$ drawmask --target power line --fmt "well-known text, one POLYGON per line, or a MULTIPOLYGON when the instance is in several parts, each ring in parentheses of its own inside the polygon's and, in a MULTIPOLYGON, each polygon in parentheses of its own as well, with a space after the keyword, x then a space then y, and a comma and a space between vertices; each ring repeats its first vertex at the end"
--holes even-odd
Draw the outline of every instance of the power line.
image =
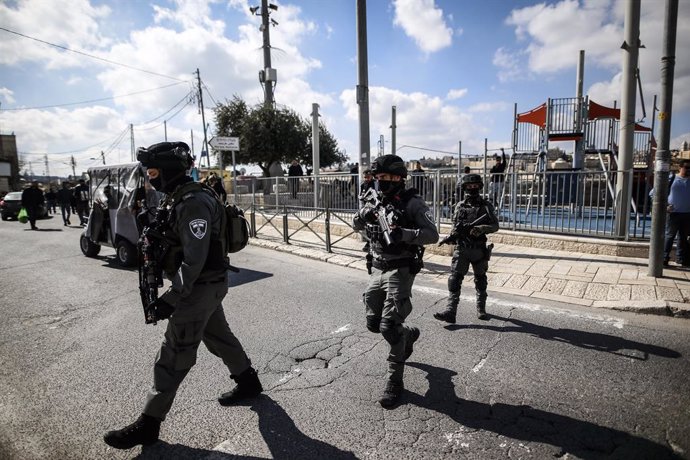
POLYGON ((139 125, 145 125, 149 123, 153 122, 159 119, 167 114, 173 110, 180 104, 186 100, 188 101, 185 105, 185 106, 190 104, 188 97, 192 94, 193 90, 190 90, 187 94, 169 109, 165 112, 163 114, 159 115, 152 119, 142 123, 139 123, 139 125))
MULTIPOLYGON (((70 154, 80 152, 84 152, 89 149, 96 147, 110 141, 113 138, 109 138, 89 146, 73 150, 68 151, 56 152, 22 152, 24 151, 17 152, 23 155, 41 155, 41 156, 46 154, 53 155, 70 154)), ((116 134, 115 139, 119 138, 123 132, 116 134)), ((123 131, 126 132, 129 130, 129 126, 123 131)))
POLYGON ((96 56, 77 50, 75 50, 43 40, 20 33, 0 26, 0 30, 19 36, 67 51, 82 55, 94 59, 102 61, 107 63, 150 74, 183 82, 184 80, 174 77, 139 68, 100 57, 96 56))
POLYGON ((205 88, 207 93, 216 106, 218 106, 219 105, 214 98, 211 93, 210 90, 204 82, 202 82, 203 87, 205 88))
POLYGON ((69 103, 41 106, 14 108, 0 108, 0 111, 16 111, 38 109, 43 109, 60 107, 84 104, 96 102, 99 102, 141 94, 158 90, 167 88, 189 82, 190 81, 182 81, 180 82, 174 83, 160 87, 143 90, 122 95, 117 95, 109 97, 82 101, 69 103))

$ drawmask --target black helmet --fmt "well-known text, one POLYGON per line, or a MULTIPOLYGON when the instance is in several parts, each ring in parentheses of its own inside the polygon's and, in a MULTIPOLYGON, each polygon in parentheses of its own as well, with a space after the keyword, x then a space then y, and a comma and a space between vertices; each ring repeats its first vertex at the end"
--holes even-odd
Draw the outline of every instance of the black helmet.
POLYGON ((378 157, 371 166, 371 171, 373 175, 384 173, 401 176, 403 178, 407 177, 407 169, 403 160, 395 155, 389 154, 378 157))
POLYGON ((193 162, 188 145, 183 142, 163 142, 151 145, 147 148, 138 147, 137 154, 137 159, 143 166, 148 167, 169 170, 186 170, 190 168, 193 162))
POLYGON ((462 177, 462 183, 461 185, 463 189, 464 189, 466 185, 471 184, 477 184, 481 187, 483 187, 483 183, 482 178, 479 174, 467 174, 462 177))

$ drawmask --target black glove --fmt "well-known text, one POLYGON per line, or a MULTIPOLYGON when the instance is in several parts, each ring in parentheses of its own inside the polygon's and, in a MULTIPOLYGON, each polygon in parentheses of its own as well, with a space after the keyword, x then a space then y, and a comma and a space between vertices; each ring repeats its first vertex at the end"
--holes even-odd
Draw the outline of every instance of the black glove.
POLYGON ((155 321, 159 321, 167 319, 171 316, 174 311, 174 307, 165 301, 159 298, 150 303, 148 307, 149 311, 153 312, 154 318, 155 316, 155 321))
POLYGON ((391 242, 392 244, 396 244, 402 242, 403 236, 403 232, 401 228, 400 227, 396 227, 391 230, 390 235, 391 242))
POLYGON ((450 235, 446 237, 439 242, 438 245, 441 246, 445 244, 455 244, 456 240, 456 238, 454 235, 450 235))
POLYGON ((374 208, 369 207, 365 207, 359 210, 359 214, 361 219, 365 222, 370 224, 374 224, 378 223, 378 217, 376 212, 374 208))

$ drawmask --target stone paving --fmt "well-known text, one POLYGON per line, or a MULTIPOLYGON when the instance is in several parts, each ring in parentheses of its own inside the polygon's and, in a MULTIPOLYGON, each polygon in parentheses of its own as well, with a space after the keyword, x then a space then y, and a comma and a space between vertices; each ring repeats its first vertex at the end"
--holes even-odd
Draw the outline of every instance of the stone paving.
MULTIPOLYGON (((663 279, 647 276, 648 263, 646 259, 558 251, 531 247, 523 247, 497 243, 494 248, 488 272, 489 291, 496 291, 500 289, 501 293, 591 307, 630 311, 641 313, 690 318, 690 270, 685 270, 673 264, 665 270, 663 279)), ((313 232, 303 231, 291 236, 291 244, 284 243, 276 230, 264 228, 258 238, 250 238, 250 244, 363 270, 366 269, 362 247, 364 243, 355 238, 342 238, 334 246, 329 254, 324 243, 313 232)), ((451 260, 450 255, 431 254, 428 250, 421 276, 443 279, 447 278, 451 260)), ((462 283, 468 287, 463 290, 474 289, 471 271, 462 283)))

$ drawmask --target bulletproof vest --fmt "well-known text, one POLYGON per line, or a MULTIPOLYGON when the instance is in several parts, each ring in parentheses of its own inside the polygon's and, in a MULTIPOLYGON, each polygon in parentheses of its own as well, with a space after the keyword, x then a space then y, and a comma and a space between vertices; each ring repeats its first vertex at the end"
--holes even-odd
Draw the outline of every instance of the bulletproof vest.
MULTIPOLYGON (((386 208, 386 216, 390 225, 395 225, 402 228, 416 228, 414 220, 407 212, 407 205, 410 199, 416 195, 416 189, 407 189, 398 198, 389 199, 385 198, 382 203, 386 208)), ((406 251, 414 252, 417 246, 402 242, 390 245, 386 245, 380 225, 367 223, 365 230, 367 237, 374 252, 380 254, 385 254, 398 255, 406 251)))
MULTIPOLYGON (((476 201, 472 203, 467 199, 459 204, 457 209, 454 224, 465 225, 472 223, 481 216, 488 213, 488 209, 486 201, 480 197, 476 201)), ((486 235, 483 234, 476 237, 468 235, 469 239, 474 242, 480 243, 488 241, 486 235)), ((490 222, 485 218, 479 225, 484 225, 490 222)))
MULTIPOLYGON (((167 273, 175 273, 181 265, 183 257, 183 248, 178 236, 172 230, 176 219, 175 206, 198 193, 205 193, 212 197, 214 201, 219 203, 217 197, 213 191, 205 185, 195 182, 188 182, 177 189, 166 199, 161 203, 161 207, 167 209, 167 229, 163 234, 171 245, 162 262, 163 270, 167 273)), ((224 246, 221 235, 214 230, 212 230, 208 254, 202 271, 215 270, 220 270, 227 267, 227 261, 225 255, 224 246)))

